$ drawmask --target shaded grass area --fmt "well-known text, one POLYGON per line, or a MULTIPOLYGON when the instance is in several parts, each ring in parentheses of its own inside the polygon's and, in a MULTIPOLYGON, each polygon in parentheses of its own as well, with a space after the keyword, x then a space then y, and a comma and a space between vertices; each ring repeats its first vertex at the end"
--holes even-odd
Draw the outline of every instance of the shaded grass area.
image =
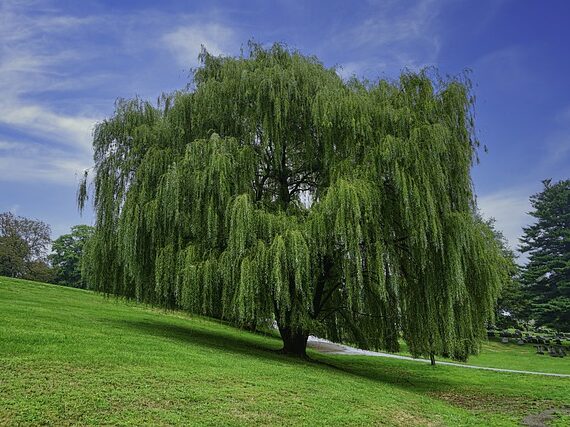
POLYGON ((100 296, 91 292, 4 278, 0 278, 0 424, 16 424, 229 425, 516 425, 527 415, 570 403, 570 379, 503 374, 442 366, 433 367, 412 362, 378 358, 324 355, 311 352, 312 362, 291 359, 274 352, 282 345, 276 338, 242 331, 212 320, 159 310, 100 296))

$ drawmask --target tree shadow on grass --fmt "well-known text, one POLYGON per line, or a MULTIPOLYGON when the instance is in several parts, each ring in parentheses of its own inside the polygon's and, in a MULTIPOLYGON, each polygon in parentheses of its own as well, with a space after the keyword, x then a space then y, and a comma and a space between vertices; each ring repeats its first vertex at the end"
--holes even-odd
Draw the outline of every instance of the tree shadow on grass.
MULTIPOLYGON (((329 371, 333 370, 342 375, 354 376, 395 386, 409 391, 420 392, 435 392, 452 389, 456 385, 442 378, 435 378, 427 372, 418 371, 399 364, 377 358, 362 362, 352 356, 340 356, 336 357, 310 351, 311 360, 306 360, 284 355, 278 352, 282 345, 279 339, 265 334, 248 332, 237 329, 218 330, 192 325, 180 325, 154 320, 148 321, 115 321, 116 325, 136 332, 179 341, 224 352, 239 354, 261 360, 268 360, 282 364, 311 366, 315 369, 329 371)), ((422 366, 427 370, 434 369, 429 366, 422 366)))
POLYGON ((244 354, 251 357, 296 363, 303 362, 292 358, 283 357, 278 351, 281 347, 281 342, 275 337, 261 333, 255 333, 220 325, 220 329, 216 330, 198 325, 179 325, 155 320, 143 321, 127 321, 123 320, 112 322, 116 325, 130 330, 155 336, 180 341, 186 343, 230 353, 244 354))
MULTIPOLYGON (((480 380, 477 376, 472 383, 463 375, 456 375, 455 368, 440 365, 435 367, 410 361, 361 356, 332 355, 309 351, 310 361, 284 355, 278 352, 282 345, 280 340, 274 336, 246 331, 220 324, 218 328, 213 327, 211 321, 176 324, 158 320, 136 321, 124 321, 112 321, 116 326, 134 332, 163 338, 227 353, 231 358, 231 354, 244 355, 258 361, 313 369, 325 375, 333 372, 337 375, 347 378, 356 378, 390 386, 419 395, 425 395, 457 408, 485 413, 511 413, 519 417, 553 407, 561 406, 557 402, 513 395, 511 393, 503 394, 500 387, 496 390, 491 387, 480 387, 480 380)), ((487 376, 500 373, 477 372, 477 375, 487 376)), ((299 372, 299 376, 303 374, 304 370, 299 372)))

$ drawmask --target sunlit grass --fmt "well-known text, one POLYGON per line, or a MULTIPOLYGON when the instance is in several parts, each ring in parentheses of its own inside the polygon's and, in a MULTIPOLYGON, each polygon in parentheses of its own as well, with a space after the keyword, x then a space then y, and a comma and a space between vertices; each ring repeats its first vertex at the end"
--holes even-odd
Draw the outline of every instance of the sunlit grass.
MULTIPOLYGON (((563 406, 570 401, 570 379, 497 373, 444 366, 431 367, 420 363, 379 358, 322 355, 310 351, 313 362, 290 359, 274 352, 282 345, 276 338, 245 332, 214 321, 177 312, 166 312, 101 296, 90 292, 16 280, 0 278, 0 424, 85 424, 158 425, 177 424, 210 425, 376 425, 517 425, 526 414, 563 406)), ((485 351, 479 358, 500 358, 497 352, 485 351)), ((498 350, 510 357, 507 349, 493 344, 487 348, 498 350)))
MULTIPOLYGON (((519 345, 511 342, 504 344, 497 340, 491 340, 483 342, 480 354, 470 357, 466 364, 470 365, 488 367, 536 372, 543 372, 565 374, 570 374, 570 354, 564 358, 552 357, 547 354, 541 355, 537 354, 534 345, 530 344, 519 345)), ((402 342, 402 347, 399 354, 409 356, 406 345, 402 342)), ((440 360, 451 361, 446 359, 440 360)))

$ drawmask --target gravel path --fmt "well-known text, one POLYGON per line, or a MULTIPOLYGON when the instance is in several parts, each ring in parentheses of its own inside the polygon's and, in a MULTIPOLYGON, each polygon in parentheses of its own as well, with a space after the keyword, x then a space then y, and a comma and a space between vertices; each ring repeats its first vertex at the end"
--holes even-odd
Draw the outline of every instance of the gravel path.
MULTIPOLYGON (((354 355, 380 357, 385 357, 424 363, 431 363, 428 359, 415 358, 388 353, 378 352, 363 350, 335 343, 322 339, 316 337, 310 336, 308 342, 308 347, 323 353, 339 355, 354 355)), ((539 372, 505 369, 488 367, 476 366, 450 362, 441 361, 437 361, 437 365, 442 365, 455 366, 464 368, 513 373, 537 375, 560 377, 570 378, 570 374, 563 374, 539 372)))

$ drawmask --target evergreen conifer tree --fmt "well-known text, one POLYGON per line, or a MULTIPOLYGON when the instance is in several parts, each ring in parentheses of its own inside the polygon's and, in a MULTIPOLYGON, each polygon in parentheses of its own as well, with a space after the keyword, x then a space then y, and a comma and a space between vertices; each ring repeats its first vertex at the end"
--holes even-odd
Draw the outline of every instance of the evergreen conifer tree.
POLYGON ((530 315, 536 320, 539 325, 546 325, 561 330, 570 331, 570 180, 563 180, 553 184, 550 179, 543 181, 544 188, 540 193, 533 195, 530 199, 533 210, 530 214, 537 219, 535 223, 523 229, 525 233, 521 239, 521 251, 529 253, 529 261, 523 271, 522 279, 524 286, 524 291, 530 302, 530 315))

